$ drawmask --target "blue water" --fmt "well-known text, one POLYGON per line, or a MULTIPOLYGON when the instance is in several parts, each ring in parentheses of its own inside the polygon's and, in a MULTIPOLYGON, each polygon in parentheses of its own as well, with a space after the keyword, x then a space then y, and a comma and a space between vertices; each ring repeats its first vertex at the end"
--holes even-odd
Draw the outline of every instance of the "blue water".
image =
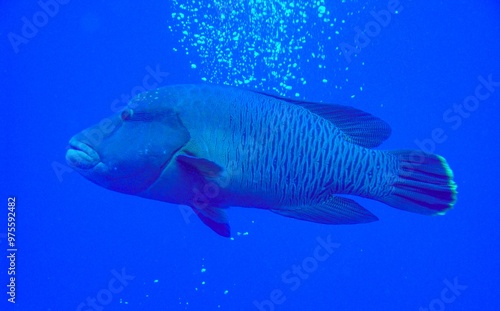
MULTIPOLYGON (((43 21, 42 7, 36 1, 2 2, 1 37, 2 160, 0 234, 0 278, 2 288, 0 310, 402 310, 499 310, 499 221, 500 217, 497 180, 500 173, 498 154, 500 82, 500 40, 500 5, 495 1, 400 1, 400 11, 349 61, 336 48, 342 42, 353 44, 356 30, 376 21, 370 13, 388 8, 389 1, 324 2, 331 15, 346 20, 339 34, 314 33, 297 55, 308 56, 319 41, 324 42, 326 71, 302 61, 299 73, 308 83, 293 82, 293 90, 303 99, 352 105, 382 118, 392 126, 393 134, 381 149, 425 149, 444 155, 453 169, 459 192, 457 206, 444 217, 428 217, 403 212, 374 201, 357 200, 381 219, 377 223, 349 226, 328 226, 289 219, 262 210, 231 208, 228 213, 234 239, 221 238, 194 217, 184 218, 180 207, 112 192, 93 184, 66 167, 64 156, 69 137, 112 113, 112 107, 156 69, 158 85, 201 82, 201 71, 190 68, 193 63, 204 66, 193 48, 185 55, 177 33, 169 31, 175 6, 169 1, 98 1, 92 2, 62 1, 56 12, 43 21), (15 235, 15 304, 8 302, 10 254, 7 237, 7 199, 16 196, 15 235), (21 42, 13 41, 11 33, 21 36, 24 23, 38 17, 39 27, 21 42), (495 82, 484 88, 484 79, 495 82)), ((202 75, 212 74, 221 80, 221 75, 205 67, 202 75)), ((266 68, 258 67, 255 73, 265 75, 266 68)))

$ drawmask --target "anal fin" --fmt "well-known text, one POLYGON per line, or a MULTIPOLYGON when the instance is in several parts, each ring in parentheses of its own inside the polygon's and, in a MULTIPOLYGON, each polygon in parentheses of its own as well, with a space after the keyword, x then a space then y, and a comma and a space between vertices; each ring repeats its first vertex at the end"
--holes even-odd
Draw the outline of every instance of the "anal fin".
POLYGON ((272 212, 288 217, 317 223, 330 224, 352 224, 372 222, 379 220, 376 216, 351 199, 335 196, 329 200, 315 205, 309 206, 306 205, 282 210, 277 210, 271 209, 272 212))

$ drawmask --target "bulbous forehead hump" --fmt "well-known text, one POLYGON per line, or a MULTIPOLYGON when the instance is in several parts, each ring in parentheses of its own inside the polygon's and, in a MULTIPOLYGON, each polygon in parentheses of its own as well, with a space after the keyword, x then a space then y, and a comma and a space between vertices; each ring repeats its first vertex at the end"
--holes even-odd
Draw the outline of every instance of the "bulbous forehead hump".
POLYGON ((168 108, 174 108, 178 103, 179 99, 182 95, 179 89, 174 86, 169 86, 165 87, 159 88, 140 93, 131 99, 128 105, 129 108, 138 110, 146 112, 150 112, 159 111, 168 108))

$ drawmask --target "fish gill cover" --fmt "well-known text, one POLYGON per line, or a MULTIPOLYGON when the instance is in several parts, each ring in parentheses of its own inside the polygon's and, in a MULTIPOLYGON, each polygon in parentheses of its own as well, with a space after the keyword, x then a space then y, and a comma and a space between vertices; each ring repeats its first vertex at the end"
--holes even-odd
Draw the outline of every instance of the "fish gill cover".
MULTIPOLYGON (((362 6, 350 11, 349 4, 344 1, 336 4, 333 13, 327 6, 324 0, 312 1, 241 0, 201 1, 173 0, 172 24, 168 29, 178 36, 178 45, 172 49, 190 56, 190 67, 206 82, 236 86, 245 86, 265 91, 273 91, 282 96, 291 96, 300 97, 299 88, 308 83, 315 85, 328 82, 332 74, 336 76, 334 88, 339 89, 349 80, 346 76, 339 79, 340 74, 349 70, 342 54, 342 33, 346 20, 365 11, 366 7, 362 6), (305 78, 305 68, 315 73, 312 81, 305 78)), ((361 84, 357 89, 362 90, 361 84)))

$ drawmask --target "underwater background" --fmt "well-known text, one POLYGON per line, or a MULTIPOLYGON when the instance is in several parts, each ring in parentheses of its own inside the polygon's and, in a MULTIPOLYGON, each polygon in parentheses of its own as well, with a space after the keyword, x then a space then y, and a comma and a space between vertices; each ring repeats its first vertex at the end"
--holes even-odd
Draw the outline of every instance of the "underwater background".
POLYGON ((1 3, 1 156, 0 275, 2 288, 0 310, 438 310, 499 310, 500 248, 498 177, 500 74, 500 5, 497 0, 425 1, 250 0, 100 1, 40 0, 1 3), (69 137, 119 110, 130 97, 148 88, 179 83, 206 83, 227 84, 297 99, 349 105, 369 112, 389 123, 394 133, 379 149, 419 149, 444 155, 453 170, 458 188, 458 202, 445 216, 428 217, 404 212, 374 201, 355 199, 381 219, 376 223, 357 225, 330 226, 289 219, 263 210, 236 208, 227 210, 233 236, 230 240, 219 236, 194 217, 186 217, 181 207, 109 191, 88 181, 67 167, 64 157, 69 137), (8 216, 8 197, 15 197, 15 219, 8 216), (320 246, 329 254, 320 260, 315 255, 320 246), (15 222, 15 236, 8 234, 9 224, 15 222), (10 272, 15 270, 15 287, 11 285, 10 272), (15 304, 9 301, 15 288, 15 304))

